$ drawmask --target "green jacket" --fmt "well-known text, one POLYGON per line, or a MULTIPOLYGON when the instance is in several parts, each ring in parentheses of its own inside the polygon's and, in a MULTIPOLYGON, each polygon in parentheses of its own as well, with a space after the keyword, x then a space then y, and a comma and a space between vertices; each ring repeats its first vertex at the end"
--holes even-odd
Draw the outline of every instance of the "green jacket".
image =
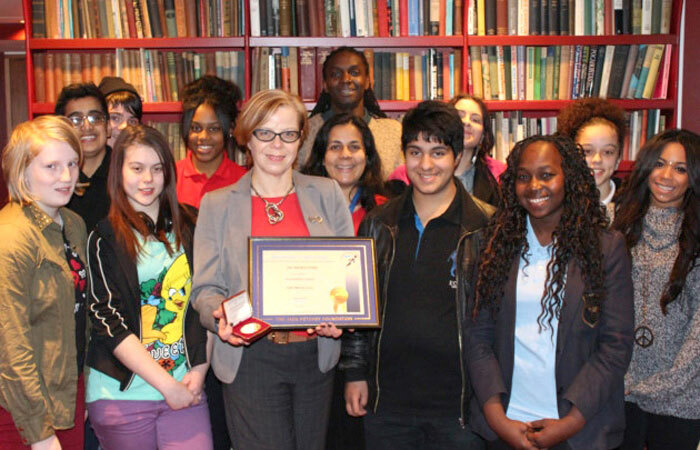
MULTIPOLYGON (((0 210, 0 347, 4 355, 0 358, 0 406, 10 412, 23 441, 28 445, 50 437, 58 429, 73 428, 78 377, 75 342, 75 322, 74 315, 75 295, 73 278, 66 259, 61 227, 34 204, 22 206, 12 202, 0 210)), ((76 213, 62 207, 60 213, 63 220, 66 238, 85 264, 86 230, 83 221, 76 213)))

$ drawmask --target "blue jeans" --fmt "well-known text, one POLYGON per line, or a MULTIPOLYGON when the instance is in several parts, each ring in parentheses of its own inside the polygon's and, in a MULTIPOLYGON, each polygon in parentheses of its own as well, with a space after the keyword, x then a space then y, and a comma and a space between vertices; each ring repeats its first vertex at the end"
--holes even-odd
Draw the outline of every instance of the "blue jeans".
POLYGON ((407 450, 411 449, 422 450, 483 450, 485 446, 484 441, 467 426, 463 428, 456 417, 438 417, 410 415, 380 412, 376 414, 369 411, 364 418, 364 425, 366 445, 366 450, 407 450))

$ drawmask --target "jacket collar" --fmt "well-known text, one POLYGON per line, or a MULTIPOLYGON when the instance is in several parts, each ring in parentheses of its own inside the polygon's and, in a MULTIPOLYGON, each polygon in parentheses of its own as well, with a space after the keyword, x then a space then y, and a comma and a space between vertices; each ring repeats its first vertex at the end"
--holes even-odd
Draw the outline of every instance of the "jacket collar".
POLYGON ((33 202, 22 207, 26 215, 32 223, 38 227, 40 231, 42 231, 53 224, 57 225, 53 219, 34 203, 33 202))
MULTIPOLYGON (((318 180, 319 177, 308 176, 292 170, 292 178, 300 207, 310 236, 331 236, 335 234, 331 228, 329 219, 319 207, 321 205, 323 193, 314 179, 318 180)), ((251 212, 251 186, 253 170, 249 170, 237 183, 230 187, 230 193, 236 197, 235 203, 238 207, 242 226, 247 227, 240 231, 250 235, 251 212)))

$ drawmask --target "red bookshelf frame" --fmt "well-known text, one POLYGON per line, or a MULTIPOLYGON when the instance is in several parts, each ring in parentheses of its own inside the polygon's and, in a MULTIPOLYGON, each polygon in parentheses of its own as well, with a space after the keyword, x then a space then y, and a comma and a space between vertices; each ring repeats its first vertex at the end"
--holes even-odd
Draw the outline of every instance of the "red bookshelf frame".
MULTIPOLYGON (((459 48, 465 57, 471 46, 509 46, 516 45, 539 46, 562 45, 621 45, 644 44, 669 44, 673 46, 667 100, 611 100, 627 110, 662 109, 669 117, 668 127, 677 126, 678 90, 679 35, 683 0, 673 0, 671 19, 671 33, 663 35, 550 36, 479 36, 467 34, 466 19, 467 8, 464 8, 464 34, 455 36, 373 37, 256 37, 248 35, 238 37, 196 38, 99 39, 35 39, 31 37, 31 0, 22 0, 25 19, 28 100, 30 117, 53 112, 53 103, 34 103, 34 79, 32 54, 36 51, 75 51, 104 50, 119 48, 139 48, 201 50, 227 50, 238 49, 244 51, 245 72, 244 98, 250 98, 252 77, 252 47, 328 47, 349 46, 361 48, 459 48)), ((557 111, 569 104, 571 100, 505 101, 491 100, 486 102, 491 111, 517 111, 538 112, 547 115, 557 111)), ((156 117, 176 117, 182 111, 180 102, 144 103, 144 114, 156 117)), ((416 101, 379 101, 383 110, 396 112, 405 111, 417 105, 416 101)), ((468 80, 467 58, 462 57, 462 90, 466 91, 468 80)), ((245 24, 248 33, 250 29, 249 3, 245 1, 245 24)), ((309 110, 313 108, 314 102, 305 104, 309 110)))

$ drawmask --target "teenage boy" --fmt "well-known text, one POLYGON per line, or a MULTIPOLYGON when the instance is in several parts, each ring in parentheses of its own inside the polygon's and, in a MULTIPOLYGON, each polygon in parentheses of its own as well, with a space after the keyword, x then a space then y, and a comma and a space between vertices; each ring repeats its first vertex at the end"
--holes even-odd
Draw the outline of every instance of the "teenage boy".
POLYGON ((365 120, 373 136, 382 167, 382 175, 385 180, 396 167, 403 163, 403 156, 400 145, 401 125, 398 121, 388 118, 381 110, 370 84, 368 61, 362 52, 350 47, 340 47, 329 54, 324 62, 322 71, 323 79, 323 91, 320 96, 308 122, 308 134, 299 150, 297 161, 299 168, 305 164, 309 156, 317 133, 325 122, 334 115, 340 113, 350 113, 365 120))
POLYGON ((104 96, 94 83, 71 84, 63 88, 55 105, 55 114, 68 117, 77 131, 79 136, 84 158, 75 192, 68 206, 72 210, 79 214, 85 222, 88 231, 92 230, 98 221, 107 216, 109 211, 110 203, 107 191, 107 180, 111 150, 107 143, 111 133, 108 121, 108 108, 104 96))
POLYGON ((109 126, 111 130, 111 135, 106 144, 113 148, 114 143, 121 132, 127 125, 136 125, 141 123, 143 107, 141 98, 135 87, 119 77, 104 77, 101 81, 98 87, 104 96, 108 106, 109 122, 109 126))
POLYGON ((401 143, 411 184, 403 194, 369 213, 360 226, 358 235, 375 238, 380 291, 379 302, 382 329, 344 333, 341 366, 346 378, 345 398, 348 414, 364 417, 365 436, 368 449, 438 448, 443 449, 482 449, 484 444, 470 429, 466 419, 470 391, 465 362, 463 324, 474 295, 479 251, 483 244, 483 231, 494 210, 491 206, 469 195, 454 175, 463 147, 463 126, 455 107, 435 101, 425 101, 407 113, 403 121, 401 143))

